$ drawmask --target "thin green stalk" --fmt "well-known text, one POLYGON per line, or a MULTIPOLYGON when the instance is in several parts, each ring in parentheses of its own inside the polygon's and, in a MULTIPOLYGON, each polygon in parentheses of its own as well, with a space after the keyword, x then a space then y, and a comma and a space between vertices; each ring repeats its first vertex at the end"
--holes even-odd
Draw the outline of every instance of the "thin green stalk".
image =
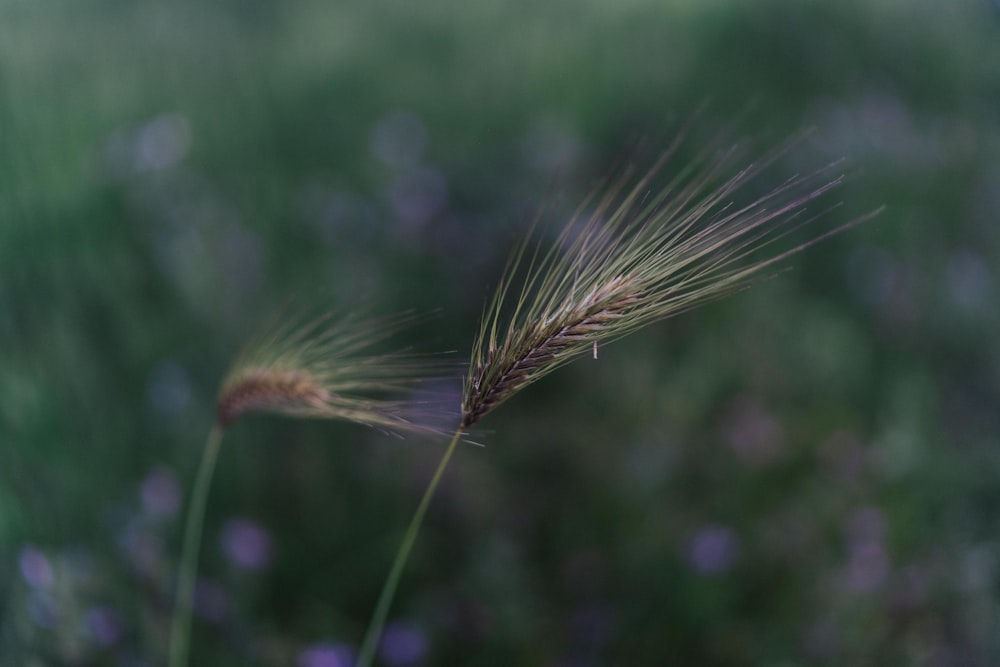
POLYGON ((453 436, 427 488, 407 529, 384 584, 377 604, 361 647, 356 667, 370 667, 379 640, 402 573, 423 522, 426 512, 463 431, 460 427, 453 436))
POLYGON ((190 500, 186 522, 179 571, 175 604, 172 622, 168 661, 169 667, 187 667, 194 593, 203 523, 209 490, 222 440, 223 427, 216 422, 207 439, 190 500))

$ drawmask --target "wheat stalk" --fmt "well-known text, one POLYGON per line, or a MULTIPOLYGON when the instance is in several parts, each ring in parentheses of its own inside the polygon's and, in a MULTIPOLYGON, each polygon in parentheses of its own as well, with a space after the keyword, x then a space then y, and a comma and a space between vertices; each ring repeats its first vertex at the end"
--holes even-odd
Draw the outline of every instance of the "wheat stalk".
POLYGON ((222 382, 216 406, 216 422, 207 439, 189 503, 180 563, 169 650, 170 667, 187 666, 197 563, 207 499, 224 432, 235 420, 249 413, 264 412, 299 417, 345 420, 395 433, 403 432, 436 433, 435 427, 426 425, 435 412, 431 406, 393 399, 388 396, 412 390, 414 384, 436 370, 437 363, 409 354, 372 354, 368 351, 413 320, 409 315, 367 319, 329 315, 304 324, 294 320, 277 326, 247 345, 222 382))
POLYGON ((790 249, 774 251, 772 244, 783 236, 820 218, 819 214, 806 215, 808 206, 841 184, 844 177, 831 174, 835 165, 810 175, 796 177, 743 205, 734 202, 739 190, 747 188, 788 148, 784 146, 755 162, 745 163, 737 146, 722 151, 712 147, 681 168, 663 187, 653 186, 684 142, 682 134, 637 181, 630 170, 612 184, 604 195, 585 202, 546 251, 526 240, 513 255, 481 323, 463 388, 460 425, 448 445, 408 527, 388 575, 359 654, 357 667, 369 667, 404 567, 434 493, 463 433, 517 392, 589 350, 597 356, 597 346, 622 337, 654 321, 661 320, 746 287, 766 269, 820 241, 869 219, 874 213, 814 234, 790 249))

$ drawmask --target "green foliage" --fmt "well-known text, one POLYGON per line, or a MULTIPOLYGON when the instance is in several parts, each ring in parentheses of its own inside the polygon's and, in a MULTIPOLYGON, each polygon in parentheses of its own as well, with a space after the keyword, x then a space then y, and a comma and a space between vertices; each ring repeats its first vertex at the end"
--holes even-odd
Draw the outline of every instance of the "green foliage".
MULTIPOLYGON (((992 664, 1000 660, 996 521, 1000 515, 999 330, 1000 202, 1000 15, 988 2, 476 2, 162 2, 0 0, 0 530, 0 661, 28 665, 162 665, 181 538, 179 496, 189 490, 222 375, 243 341, 290 303, 348 312, 441 311, 411 334, 417 351, 456 350, 463 360, 507 255, 537 211, 552 229, 644 139, 656 151, 703 105, 691 149, 726 125, 765 146, 807 126, 816 132, 775 167, 784 179, 846 156, 850 174, 831 224, 885 204, 877 220, 796 256, 791 270, 745 293, 638 333, 527 388, 489 419, 484 449, 460 446, 427 517, 390 618, 389 636, 430 664, 992 664)), ((331 645, 357 648, 401 533, 440 455, 442 443, 419 437, 396 440, 353 425, 249 417, 228 433, 206 517, 200 610, 194 629, 194 665, 313 665, 331 645)), ((459 397, 463 367, 434 390, 459 397)))

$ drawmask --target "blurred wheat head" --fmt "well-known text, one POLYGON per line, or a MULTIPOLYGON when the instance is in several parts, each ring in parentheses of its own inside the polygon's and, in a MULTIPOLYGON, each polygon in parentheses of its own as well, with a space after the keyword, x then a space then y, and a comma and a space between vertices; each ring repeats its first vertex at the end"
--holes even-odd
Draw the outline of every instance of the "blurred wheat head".
POLYGON ((413 317, 406 315, 364 319, 357 316, 330 315, 306 322, 293 318, 269 329, 246 346, 223 381, 216 404, 216 422, 207 439, 190 496, 179 568, 168 660, 169 667, 186 667, 188 660, 193 601, 202 530, 209 491, 224 432, 237 418, 252 412, 264 412, 310 418, 337 419, 366 425, 390 433, 412 432, 437 433, 432 424, 433 406, 393 396, 406 396, 419 382, 433 376, 439 364, 430 359, 403 352, 384 354, 372 353, 374 347, 413 322, 413 317))
POLYGON ((392 432, 434 430, 423 418, 431 416, 429 406, 399 398, 435 373, 436 363, 428 358, 402 352, 376 354, 369 351, 411 323, 414 318, 408 315, 364 319, 356 316, 337 316, 330 314, 306 323, 295 320, 281 324, 249 343, 237 359, 222 383, 217 402, 217 422, 224 428, 246 413, 267 412, 296 417, 345 420, 392 432))
POLYGON ((683 134, 637 179, 633 167, 583 203, 547 251, 527 239, 514 253, 483 318, 474 346, 462 398, 462 428, 470 427, 515 393, 576 357, 592 351, 596 358, 598 345, 622 337, 651 322, 667 318, 746 287, 784 259, 870 218, 874 213, 812 233, 788 249, 774 244, 782 237, 819 220, 834 205, 821 200, 844 181, 835 164, 807 175, 792 177, 762 194, 736 203, 788 149, 791 143, 748 163, 740 146, 712 146, 681 166, 663 185, 659 185, 683 143, 683 134))

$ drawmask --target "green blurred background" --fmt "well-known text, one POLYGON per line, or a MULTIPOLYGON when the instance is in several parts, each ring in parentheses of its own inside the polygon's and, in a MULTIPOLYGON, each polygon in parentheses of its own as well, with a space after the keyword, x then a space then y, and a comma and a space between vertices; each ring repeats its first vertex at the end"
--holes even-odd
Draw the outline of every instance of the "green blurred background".
MULTIPOLYGON (((795 258, 788 272, 750 291, 646 330, 533 386, 484 421, 486 448, 464 447, 452 465, 409 564, 379 658, 382 665, 988 665, 1000 663, 1000 283, 1000 7, 985 0, 828 2, 455 0, 342 2, 314 0, 1 0, 0 5, 0 664, 155 666, 163 663, 184 501, 211 420, 218 381, 241 343, 287 304, 375 313, 438 311, 398 342, 467 359, 480 314, 510 247, 546 201, 568 208, 643 138, 663 143, 702 106, 693 142, 738 118, 735 135, 768 146, 805 127, 816 131, 777 166, 773 182, 846 156, 850 175, 830 225, 885 205, 878 219, 795 258)), ((393 439, 357 426, 253 416, 227 435, 207 517, 192 664, 346 667, 359 642, 401 534, 443 447, 432 439, 393 439)), ((435 390, 457 396, 460 370, 435 390)))

